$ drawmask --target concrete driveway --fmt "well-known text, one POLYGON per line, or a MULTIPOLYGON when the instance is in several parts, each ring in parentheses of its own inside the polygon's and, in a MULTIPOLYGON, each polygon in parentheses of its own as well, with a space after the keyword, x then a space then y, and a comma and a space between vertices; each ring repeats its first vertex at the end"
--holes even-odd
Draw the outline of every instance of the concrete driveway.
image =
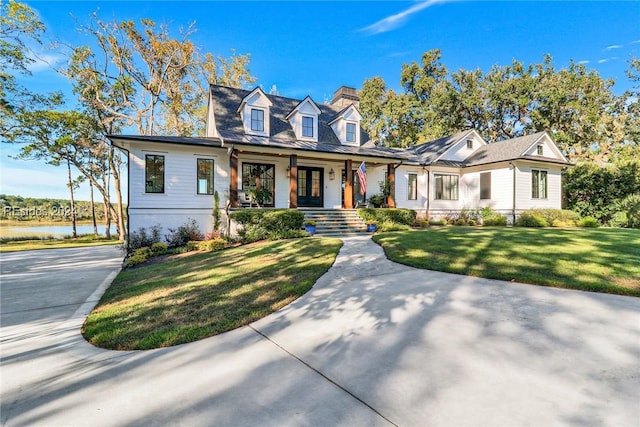
MULTIPOLYGON (((79 334, 83 308, 74 301, 69 321, 48 303, 47 285, 39 292, 20 293, 12 272, 12 259, 2 254, 2 397, 1 420, 3 425, 234 425, 301 425, 512 426, 567 425, 640 426, 640 299, 545 288, 419 270, 387 262, 379 247, 366 238, 349 238, 332 269, 306 295, 284 309, 249 326, 199 342, 144 352, 116 352, 97 349, 84 342, 79 334), (21 308, 39 313, 21 318, 16 312, 21 308)), ((65 271, 61 269, 35 280, 42 285, 52 284, 55 294, 64 293, 52 279, 65 271)), ((49 262, 60 259, 72 265, 75 261, 71 253, 53 254, 49 262)), ((92 287, 99 287, 101 280, 97 276, 92 287)))

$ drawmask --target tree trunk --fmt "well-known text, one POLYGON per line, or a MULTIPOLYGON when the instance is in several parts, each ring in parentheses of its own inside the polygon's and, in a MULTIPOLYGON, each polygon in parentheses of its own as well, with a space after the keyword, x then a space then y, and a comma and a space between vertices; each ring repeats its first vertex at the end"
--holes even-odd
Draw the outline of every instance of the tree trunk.
POLYGON ((77 239, 76 217, 74 197, 74 186, 71 174, 71 169, 70 165, 71 163, 67 158, 68 174, 68 178, 69 182, 68 184, 70 191, 71 214, 72 224, 72 237, 77 239))
POLYGON ((93 185, 90 180, 89 182, 90 190, 90 203, 92 218, 94 233, 94 235, 98 235, 97 222, 96 223, 95 205, 94 200, 93 185))
POLYGON ((120 175, 120 171, 115 162, 114 159, 115 150, 113 146, 111 146, 112 153, 109 158, 110 158, 109 166, 114 180, 114 184, 116 193, 116 197, 117 209, 116 216, 118 223, 118 234, 120 242, 124 242, 126 237, 126 231, 124 221, 124 212, 122 200, 121 184, 120 175))

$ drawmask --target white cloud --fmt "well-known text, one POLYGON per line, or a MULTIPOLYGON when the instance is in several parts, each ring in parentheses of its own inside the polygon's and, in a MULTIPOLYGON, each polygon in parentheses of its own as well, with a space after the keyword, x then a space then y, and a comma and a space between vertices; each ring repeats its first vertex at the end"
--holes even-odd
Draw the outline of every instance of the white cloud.
POLYGON ((619 49, 623 47, 622 45, 610 45, 605 48, 604 51, 610 51, 615 49, 619 49))
POLYGON ((618 59, 617 57, 611 57, 607 58, 601 59, 597 61, 598 64, 602 64, 608 62, 618 59))
POLYGON ((577 64, 583 64, 583 65, 591 63, 590 62, 590 60, 580 60, 582 61, 578 61, 577 64))
POLYGON ((52 69, 58 65, 64 60, 64 56, 60 54, 54 53, 43 53, 36 56, 32 54, 31 58, 34 62, 29 64, 28 68, 32 73, 36 73, 52 69))
POLYGON ((389 16, 378 21, 373 24, 363 28, 360 31, 372 34, 378 34, 394 30, 406 22, 407 19, 412 15, 438 3, 443 3, 451 0, 425 0, 427 1, 420 2, 396 14, 389 16))
POLYGON ((636 40, 630 43, 635 44, 636 44, 640 43, 640 40, 636 40))

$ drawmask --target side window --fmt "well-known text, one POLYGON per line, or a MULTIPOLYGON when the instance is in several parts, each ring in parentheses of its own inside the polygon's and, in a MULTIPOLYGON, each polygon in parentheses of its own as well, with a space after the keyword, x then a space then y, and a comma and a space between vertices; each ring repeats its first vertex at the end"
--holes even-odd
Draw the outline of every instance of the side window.
POLYGON ((161 155, 153 155, 147 154, 145 157, 145 193, 164 193, 164 174, 165 158, 161 155))
POLYGON ((210 195, 214 193, 214 159, 205 159, 197 158, 197 194, 210 195))
POLYGON ((408 200, 417 200, 417 174, 412 173, 408 173, 408 200))
POLYGON ((482 200, 491 199, 491 172, 480 173, 480 199, 482 200))
POLYGON ((263 132, 264 130, 264 111, 259 109, 251 109, 251 130, 263 132))

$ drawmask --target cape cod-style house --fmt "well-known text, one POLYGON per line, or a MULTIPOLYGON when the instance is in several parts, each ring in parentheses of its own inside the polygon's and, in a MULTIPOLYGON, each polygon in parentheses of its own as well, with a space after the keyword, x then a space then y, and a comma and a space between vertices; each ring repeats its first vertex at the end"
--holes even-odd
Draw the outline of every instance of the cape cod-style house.
POLYGON ((301 100, 266 94, 260 87, 250 90, 211 85, 205 137, 111 135, 110 140, 128 154, 129 175, 128 214, 130 231, 159 224, 166 230, 184 224, 189 217, 197 220, 202 230, 211 229, 213 196, 215 191, 219 192, 221 208, 227 203, 238 208, 250 205, 257 195, 256 190, 264 190, 261 206, 279 208, 352 209, 380 192, 380 183, 388 182, 390 193, 386 198, 387 206, 413 209, 422 214, 437 218, 465 208, 474 209, 490 206, 511 220, 524 210, 531 208, 561 208, 561 172, 569 163, 546 131, 509 140, 488 143, 475 130, 466 130, 450 136, 404 149, 377 147, 362 128, 356 89, 339 87, 330 104, 321 104, 308 97, 301 100), (357 169, 364 163, 366 170, 366 191, 363 196, 357 169))

